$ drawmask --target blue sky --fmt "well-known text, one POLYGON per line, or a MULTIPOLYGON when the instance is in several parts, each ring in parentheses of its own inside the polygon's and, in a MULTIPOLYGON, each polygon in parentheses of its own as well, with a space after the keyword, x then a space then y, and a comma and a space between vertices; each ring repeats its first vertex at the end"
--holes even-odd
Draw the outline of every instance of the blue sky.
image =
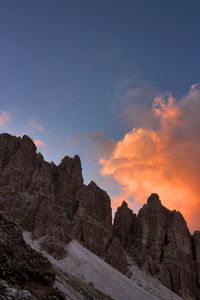
MULTIPOLYGON (((141 126, 139 118, 135 115, 130 123, 123 109, 130 103, 139 103, 151 101, 157 93, 171 92, 175 97, 180 98, 187 93, 192 84, 199 82, 200 78, 200 21, 199 17, 200 1, 170 0, 166 1, 154 0, 116 0, 110 1, 84 0, 53 0, 23 0, 13 1, 0 1, 0 110, 8 113, 10 119, 1 124, 1 132, 8 131, 14 134, 29 134, 34 140, 39 139, 46 145, 39 148, 47 160, 59 161, 64 154, 73 155, 77 153, 82 157, 86 182, 90 180, 92 176, 104 186, 104 182, 94 170, 104 140, 108 141, 108 148, 113 149, 115 141, 120 140, 134 126, 141 126)), ((116 189, 115 183, 112 189, 116 189)))

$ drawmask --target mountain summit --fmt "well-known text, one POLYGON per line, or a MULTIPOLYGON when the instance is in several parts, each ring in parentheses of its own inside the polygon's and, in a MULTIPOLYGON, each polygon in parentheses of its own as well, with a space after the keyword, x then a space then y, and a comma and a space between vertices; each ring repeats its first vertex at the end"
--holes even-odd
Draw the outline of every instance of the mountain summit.
MULTIPOLYGON (((138 215, 134 214, 125 201, 117 210, 112 225, 112 217, 111 202, 109 196, 92 181, 88 186, 83 183, 81 161, 77 155, 72 158, 66 156, 57 167, 54 163, 49 163, 44 160, 41 154, 36 152, 36 148, 32 140, 28 136, 16 137, 5 133, 0 135, 0 210, 11 221, 17 222, 23 231, 30 232, 32 240, 40 241, 40 249, 56 260, 66 259, 67 255, 66 245, 75 239, 92 252, 119 271, 130 278, 133 274, 132 266, 136 264, 144 271, 159 279, 165 286, 185 300, 191 300, 200 299, 200 232, 195 232, 193 237, 190 233, 183 217, 178 211, 171 211, 163 206, 158 195, 154 193, 148 198, 147 203, 140 210, 138 215)), ((4 279, 3 274, 1 269, 0 279, 4 279)))

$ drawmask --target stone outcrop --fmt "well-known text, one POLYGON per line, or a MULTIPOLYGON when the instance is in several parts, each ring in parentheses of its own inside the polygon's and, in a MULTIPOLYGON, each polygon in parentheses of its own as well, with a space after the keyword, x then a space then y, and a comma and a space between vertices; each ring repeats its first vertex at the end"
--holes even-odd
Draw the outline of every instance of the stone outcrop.
POLYGON ((42 243, 43 248, 56 258, 61 258, 66 255, 63 246, 73 238, 77 238, 91 251, 102 257, 105 255, 108 245, 113 240, 112 229, 112 219, 111 202, 109 196, 92 181, 88 186, 83 184, 81 161, 77 155, 73 158, 66 156, 58 166, 53 163, 49 163, 44 160, 41 154, 36 152, 36 148, 32 140, 28 136, 19 137, 15 137, 8 134, 0 134, 0 210, 4 211, 12 220, 18 222, 23 229, 32 232, 33 238, 37 238, 44 237, 42 243))
POLYGON ((122 204, 122 205, 118 208, 115 214, 114 222, 113 227, 113 232, 114 236, 117 236, 120 240, 122 245, 125 249, 130 247, 132 244, 132 238, 137 227, 137 219, 136 214, 133 214, 133 211, 129 208, 128 208, 127 204, 124 200, 122 204))
POLYGON ((32 249, 24 242, 21 231, 15 223, 10 221, 2 214, 0 214, 0 285, 1 295, 8 297, 9 293, 13 290, 13 288, 17 289, 15 297, 6 298, 4 299, 42 299, 40 300, 47 299, 63 300, 65 299, 61 292, 54 288, 53 286, 55 279, 55 274, 48 260, 32 249))
MULTIPOLYGON (((198 293, 197 288, 197 280, 194 263, 193 241, 184 219, 180 213, 176 211, 170 211, 162 205, 158 195, 153 193, 149 198, 146 205, 141 208, 136 219, 133 218, 130 211, 124 203, 122 205, 117 211, 114 222, 114 228, 127 252, 138 264, 138 265, 158 278, 165 285, 184 299, 195 299, 198 293)), ((199 234, 195 234, 194 237, 196 242, 197 262, 197 268, 198 270, 199 251, 200 243, 199 234)))
POLYGON ((72 233, 74 237, 83 242, 86 247, 96 254, 102 257, 106 250, 108 244, 112 238, 112 214, 111 210, 110 199, 108 195, 102 190, 92 181, 88 186, 83 185, 78 191, 76 195, 76 200, 79 204, 76 215, 73 221, 73 228, 72 233))
POLYGON ((122 246, 120 241, 118 237, 114 237, 114 238, 108 247, 106 253, 104 257, 105 261, 111 265, 122 273, 128 276, 129 276, 128 261, 126 252, 122 246))
MULTIPOLYGON (((199 287, 200 285, 200 231, 195 231, 193 237, 194 247, 195 263, 195 268, 197 276, 197 283, 199 287)), ((197 292, 199 292, 198 297, 199 300, 200 298, 200 291, 197 292)))

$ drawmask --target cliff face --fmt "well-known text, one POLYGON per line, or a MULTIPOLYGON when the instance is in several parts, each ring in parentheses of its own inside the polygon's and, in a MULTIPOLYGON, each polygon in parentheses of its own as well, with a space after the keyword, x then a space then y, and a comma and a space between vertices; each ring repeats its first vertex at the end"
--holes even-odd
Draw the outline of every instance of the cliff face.
MULTIPOLYGON (((39 238, 43 236, 42 247, 52 255, 57 258, 61 258, 66 255, 63 246, 73 238, 77 238, 80 241, 90 250, 101 257, 107 259, 107 252, 114 239, 112 232, 112 219, 111 202, 109 196, 92 181, 88 186, 83 184, 82 171, 80 159, 77 155, 73 158, 66 156, 58 166, 53 163, 49 163, 44 160, 41 154, 36 153, 36 148, 32 140, 28 136, 19 137, 15 137, 8 134, 0 134, 0 210, 4 211, 12 220, 17 222, 24 230, 31 231, 33 238, 39 238)), ((125 254, 122 266, 117 268, 125 273, 127 270, 127 262, 125 254)), ((119 244, 119 250, 123 252, 122 246, 119 244)))
POLYGON ((194 266, 198 269, 199 265, 198 254, 195 259, 194 252, 194 243, 197 254, 199 251, 199 238, 198 234, 195 235, 195 239, 193 240, 187 227, 185 220, 179 212, 166 209, 162 204, 157 194, 152 194, 149 198, 146 205, 141 208, 136 219, 132 218, 133 227, 124 225, 122 224, 130 218, 130 210, 123 204, 117 211, 114 223, 114 228, 116 233, 124 245, 127 252, 141 267, 155 276, 165 285, 184 299, 195 299, 198 295, 197 274, 194 266), (128 228, 122 233, 117 230, 118 226, 120 228, 128 228), (125 218, 124 208, 125 210, 126 208, 127 218, 125 218))
MULTIPOLYGON (((92 182, 87 186, 83 184, 82 171, 80 159, 77 155, 73 158, 65 157, 59 166, 45 162, 41 154, 37 154, 35 145, 29 137, 25 136, 17 138, 6 134, 0 134, 0 209, 7 213, 13 220, 18 222, 25 230, 32 231, 34 237, 39 238, 45 235, 47 240, 43 242, 47 248, 52 241, 58 240, 61 248, 63 243, 65 243, 72 237, 76 237, 80 239, 98 255, 102 255, 111 236, 110 230, 112 226, 112 221, 110 199, 106 193, 99 188, 92 182)), ((56 249, 56 255, 59 255, 59 249, 56 249)))
POLYGON ((152 194, 137 216, 130 210, 125 202, 118 208, 112 226, 112 215, 110 197, 92 181, 88 186, 83 183, 81 163, 78 155, 73 158, 65 157, 57 167, 54 163, 45 162, 41 154, 36 153, 36 147, 30 138, 26 136, 22 138, 12 136, 8 134, 0 134, 0 209, 12 220, 17 222, 24 230, 31 231, 33 239, 43 237, 41 246, 52 255, 57 258, 65 257, 64 245, 74 238, 78 239, 83 245, 125 274, 129 274, 127 255, 135 261, 144 269, 157 277, 168 287, 186 300, 193 299, 200 299, 198 292, 200 281, 200 233, 196 232, 192 237, 182 216, 179 212, 167 210, 162 204, 157 194, 152 194))

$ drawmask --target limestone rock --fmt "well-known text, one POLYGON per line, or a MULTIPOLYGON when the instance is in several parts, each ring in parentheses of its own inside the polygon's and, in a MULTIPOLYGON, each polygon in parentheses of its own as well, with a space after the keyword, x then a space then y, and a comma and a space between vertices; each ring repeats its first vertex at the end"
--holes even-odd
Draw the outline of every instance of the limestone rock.
POLYGON ((138 214, 137 221, 137 230, 133 234, 133 242, 131 247, 127 250, 130 254, 138 263, 142 267, 147 271, 161 280, 161 282, 177 294, 187 300, 194 299, 197 294, 196 275, 194 267, 193 246, 192 239, 186 223, 182 215, 179 212, 167 210, 162 204, 157 194, 152 194, 149 198, 146 205, 141 208, 138 214))
POLYGON ((76 215, 82 217, 89 215, 92 218, 99 222, 106 227, 111 229, 112 227, 112 219, 111 202, 109 197, 106 192, 102 190, 92 181, 88 186, 83 185, 81 189, 79 189, 76 195, 76 201, 79 202, 78 210, 76 215))
POLYGON ((126 275, 129 275, 128 264, 127 255, 123 247, 122 246, 118 237, 115 237, 109 246, 104 257, 105 261, 107 262, 115 268, 122 273, 126 275))
MULTIPOLYGON (((185 221, 179 212, 169 210, 163 206, 157 194, 152 194, 145 205, 140 210, 137 216, 130 210, 125 202, 118 208, 112 225, 111 201, 108 195, 92 181, 88 186, 83 183, 81 161, 77 155, 73 158, 66 156, 58 166, 53 163, 46 162, 40 153, 37 153, 36 148, 32 140, 28 136, 15 137, 5 133, 0 135, 0 210, 7 214, 10 220, 16 221, 24 230, 31 231, 33 238, 42 238, 41 246, 58 260, 68 254, 64 250, 64 245, 74 238, 78 239, 84 246, 107 261, 124 274, 128 274, 127 253, 141 267, 161 280, 166 286, 186 300, 200 299, 199 293, 200 277, 200 232, 195 233, 192 238, 185 221)), ((13 267, 12 260, 16 261, 14 257, 6 262, 5 269, 9 273, 9 266, 13 267)), ((12 279, 17 280, 18 272, 14 275, 8 275, 9 280, 8 284, 12 283, 12 279)), ((33 280, 29 290, 37 289, 37 284, 33 280)), ((54 280, 52 276, 51 281, 43 284, 51 285, 54 280)), ((50 278, 50 274, 46 277, 44 273, 42 278, 50 278)), ((22 278, 22 282, 26 282, 27 278, 22 278)), ((20 235, 15 238, 20 240, 20 235)))
MULTIPOLYGON (((200 285, 200 231, 195 231, 193 237, 194 244, 195 260, 195 267, 197 275, 197 280, 199 287, 200 285)), ((200 291, 199 293, 199 300, 200 298, 200 291)))
POLYGON ((10 286, 17 286, 19 290, 26 290, 30 291, 29 296, 32 295, 36 297, 36 299, 57 299, 64 300, 64 296, 58 290, 53 288, 53 286, 55 279, 55 275, 50 263, 45 258, 35 251, 30 248, 24 241, 20 230, 18 226, 14 223, 10 221, 4 216, 0 213, 0 279, 5 281, 1 283, 1 288, 4 289, 7 282, 10 286))
POLYGON ((75 199, 76 194, 79 188, 81 188, 83 185, 82 170, 80 158, 77 154, 74 158, 71 158, 67 156, 63 159, 59 166, 56 168, 54 185, 55 183, 56 197, 60 205, 64 208, 68 208, 68 217, 71 218, 73 217, 77 209, 78 203, 75 199))
POLYGON ((72 236, 73 236, 77 239, 87 248, 97 255, 101 257, 103 257, 107 248, 108 245, 113 238, 111 231, 100 223, 89 216, 84 215, 83 217, 78 217, 74 219, 74 224, 72 232, 72 236))
POLYGON ((36 148, 32 140, 28 136, 19 137, 15 137, 8 134, 0 134, 0 210, 4 211, 12 220, 17 221, 24 230, 31 231, 33 239, 43 237, 42 247, 57 258, 65 255, 63 245, 70 241, 73 237, 81 239, 85 246, 95 253, 101 256, 103 255, 108 244, 112 238, 112 221, 111 202, 109 196, 92 181, 88 186, 83 184, 81 161, 77 155, 73 158, 66 156, 58 166, 49 163, 44 160, 41 154, 36 152, 36 148))
POLYGON ((114 218, 113 231, 114 236, 116 236, 120 239, 121 243, 124 248, 129 248, 132 242, 132 238, 134 231, 136 228, 136 224, 137 220, 136 216, 130 208, 128 208, 127 204, 124 200, 122 204, 119 208, 118 206, 118 208, 114 218))
POLYGON ((9 285, 7 281, 3 280, 0 279, 0 299, 3 300, 36 300, 36 298, 29 292, 31 291, 25 290, 20 290, 16 288, 15 288, 11 285, 9 285))

